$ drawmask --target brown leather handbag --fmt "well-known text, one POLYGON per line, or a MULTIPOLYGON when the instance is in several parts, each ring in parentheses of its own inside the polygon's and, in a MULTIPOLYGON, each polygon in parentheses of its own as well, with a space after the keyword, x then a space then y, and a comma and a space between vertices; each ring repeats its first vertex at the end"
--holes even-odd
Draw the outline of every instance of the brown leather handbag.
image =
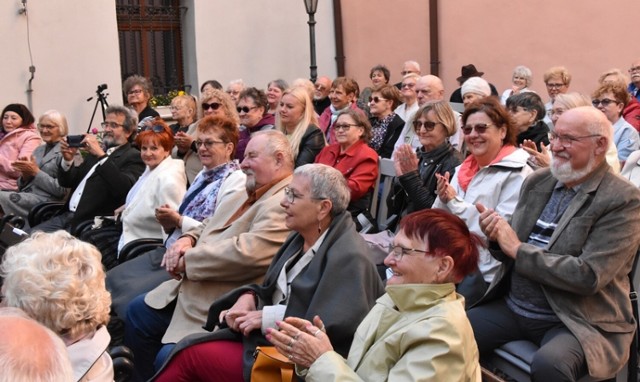
POLYGON ((255 361, 251 373, 251 382, 294 382, 294 370, 295 364, 286 357, 277 351, 276 347, 270 346, 258 346, 254 354, 255 361))

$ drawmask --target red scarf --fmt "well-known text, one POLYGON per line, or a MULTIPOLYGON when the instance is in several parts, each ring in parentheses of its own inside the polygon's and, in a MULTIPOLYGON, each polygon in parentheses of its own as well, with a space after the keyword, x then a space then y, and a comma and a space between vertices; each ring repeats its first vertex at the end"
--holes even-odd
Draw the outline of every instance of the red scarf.
MULTIPOLYGON (((473 155, 469 155, 463 162, 458 173, 458 182, 461 188, 466 192, 469 185, 474 176, 477 174, 480 169, 476 159, 473 155)), ((509 155, 515 151, 517 147, 510 145, 503 145, 500 150, 496 157, 489 163, 489 166, 499 162, 505 157, 509 155)))

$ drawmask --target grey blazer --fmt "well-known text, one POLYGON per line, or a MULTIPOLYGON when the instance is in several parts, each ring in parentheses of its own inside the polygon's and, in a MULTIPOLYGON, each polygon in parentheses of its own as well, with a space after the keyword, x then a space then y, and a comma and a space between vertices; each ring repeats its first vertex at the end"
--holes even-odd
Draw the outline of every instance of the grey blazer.
POLYGON ((553 234, 547 251, 526 243, 530 233, 550 197, 556 182, 548 169, 542 169, 529 176, 523 184, 519 201, 512 218, 511 225, 523 243, 519 248, 515 260, 505 259, 505 255, 499 250, 492 251, 492 255, 503 262, 489 290, 479 304, 503 295, 507 292, 509 275, 515 271, 540 284, 550 305, 557 315, 579 341, 585 353, 589 374, 596 378, 610 378, 623 367, 629 356, 629 349, 636 326, 633 316, 629 296, 630 287, 628 278, 640 241, 640 190, 613 173, 607 163, 603 162, 586 181, 581 184, 553 234))
POLYGON ((0 192, 0 205, 5 213, 12 213, 18 216, 26 217, 30 209, 37 204, 42 202, 56 200, 62 200, 66 195, 67 189, 60 186, 57 179, 58 172, 58 166, 61 156, 59 143, 56 143, 54 147, 45 154, 46 144, 41 145, 34 150, 32 154, 41 171, 38 172, 34 178, 27 182, 22 179, 22 177, 18 179, 18 191, 4 191, 0 192))

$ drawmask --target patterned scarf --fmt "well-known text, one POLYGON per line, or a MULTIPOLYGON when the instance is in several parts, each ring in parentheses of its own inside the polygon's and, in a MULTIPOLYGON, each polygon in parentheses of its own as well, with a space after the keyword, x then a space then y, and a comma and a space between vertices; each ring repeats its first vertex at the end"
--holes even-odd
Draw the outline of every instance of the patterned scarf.
POLYGON ((198 174, 190 188, 189 188, 179 209, 180 214, 185 215, 198 221, 202 221, 211 216, 214 212, 216 208, 218 191, 224 181, 232 172, 240 169, 238 162, 234 160, 220 165, 210 170, 203 170, 198 174))
POLYGON ((395 116, 395 112, 392 112, 387 116, 381 119, 376 119, 372 127, 372 134, 373 136, 369 145, 372 148, 377 152, 382 146, 387 130, 388 126, 395 116))
MULTIPOLYGON (((458 173, 458 182, 461 188, 466 192, 469 185, 474 176, 479 172, 480 168, 474 156, 470 154, 463 162, 458 173)), ((499 162, 505 157, 517 150, 515 146, 509 145, 504 145, 500 150, 495 158, 491 162, 488 166, 490 166, 499 162)))

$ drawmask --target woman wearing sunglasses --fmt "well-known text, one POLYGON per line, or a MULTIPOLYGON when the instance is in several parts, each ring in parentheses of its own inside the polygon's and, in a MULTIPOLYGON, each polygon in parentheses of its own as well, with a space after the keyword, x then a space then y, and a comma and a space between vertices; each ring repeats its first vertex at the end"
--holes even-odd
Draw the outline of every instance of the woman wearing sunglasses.
MULTIPOLYGON (((196 123, 192 124, 186 132, 179 131, 175 136, 175 147, 172 152, 172 157, 183 159, 189 184, 193 183, 196 176, 202 169, 202 164, 197 154, 198 150, 195 146, 196 134, 196 130, 199 120, 196 123)), ((201 110, 200 118, 208 116, 224 116, 234 121, 237 127, 241 124, 236 110, 236 106, 227 93, 219 89, 212 89, 203 94, 200 102, 201 110)))
MULTIPOLYGON (((526 162, 529 156, 524 150, 515 147, 517 132, 508 113, 497 98, 489 96, 471 103, 462 115, 462 130, 466 146, 470 154, 456 169, 454 176, 448 173, 442 175, 436 174, 438 198, 432 207, 445 209, 462 218, 472 232, 484 237, 479 225, 479 213, 474 205, 481 203, 498 212, 508 220, 511 216, 519 198, 519 192, 523 181, 533 171, 526 162)), ((478 266, 481 274, 475 274, 468 277, 458 286, 458 292, 465 296, 468 307, 483 295, 496 273, 500 263, 492 257, 487 249, 481 249, 478 266)))
POLYGON ((416 112, 412 124, 422 146, 415 151, 410 144, 402 144, 394 153, 394 164, 396 175, 392 191, 387 199, 389 213, 403 216, 409 213, 424 209, 431 208, 436 198, 437 181, 435 174, 443 175, 447 172, 451 175, 455 174, 455 168, 462 162, 459 152, 452 147, 447 138, 456 133, 456 120, 452 110, 447 101, 437 101, 425 104, 416 112))
POLYGON ((456 293, 455 284, 477 268, 481 239, 469 230, 461 219, 445 211, 429 209, 407 215, 400 223, 400 230, 394 241, 384 262, 392 269, 392 277, 387 281, 386 294, 378 299, 375 306, 358 326, 346 360, 339 353, 338 343, 322 321, 334 318, 330 315, 316 315, 313 319, 290 317, 278 323, 280 330, 268 329, 266 338, 272 342, 280 352, 296 364, 296 372, 310 382, 315 381, 453 381, 468 382, 481 380, 478 350, 472 329, 465 313, 465 299, 456 293))
POLYGON ((280 102, 280 106, 276 118, 276 129, 281 130, 287 137, 291 145, 296 168, 305 164, 313 163, 317 155, 326 145, 324 135, 318 127, 318 122, 313 105, 312 101, 306 88, 298 86, 289 89, 284 92, 280 102))
POLYGON ((239 139, 235 155, 235 158, 242 162, 244 155, 245 149, 252 135, 258 131, 273 129, 275 124, 275 116, 267 111, 270 107, 268 97, 265 92, 254 87, 250 87, 244 89, 240 94, 236 109, 240 119, 239 139))
POLYGON ((370 121, 372 128, 372 138, 369 144, 378 154, 381 158, 390 158, 393 152, 395 144, 399 137, 405 124, 404 120, 393 111, 401 104, 400 99, 401 95, 398 89, 394 85, 385 84, 378 88, 374 89, 369 100, 369 111, 371 115, 370 121))

